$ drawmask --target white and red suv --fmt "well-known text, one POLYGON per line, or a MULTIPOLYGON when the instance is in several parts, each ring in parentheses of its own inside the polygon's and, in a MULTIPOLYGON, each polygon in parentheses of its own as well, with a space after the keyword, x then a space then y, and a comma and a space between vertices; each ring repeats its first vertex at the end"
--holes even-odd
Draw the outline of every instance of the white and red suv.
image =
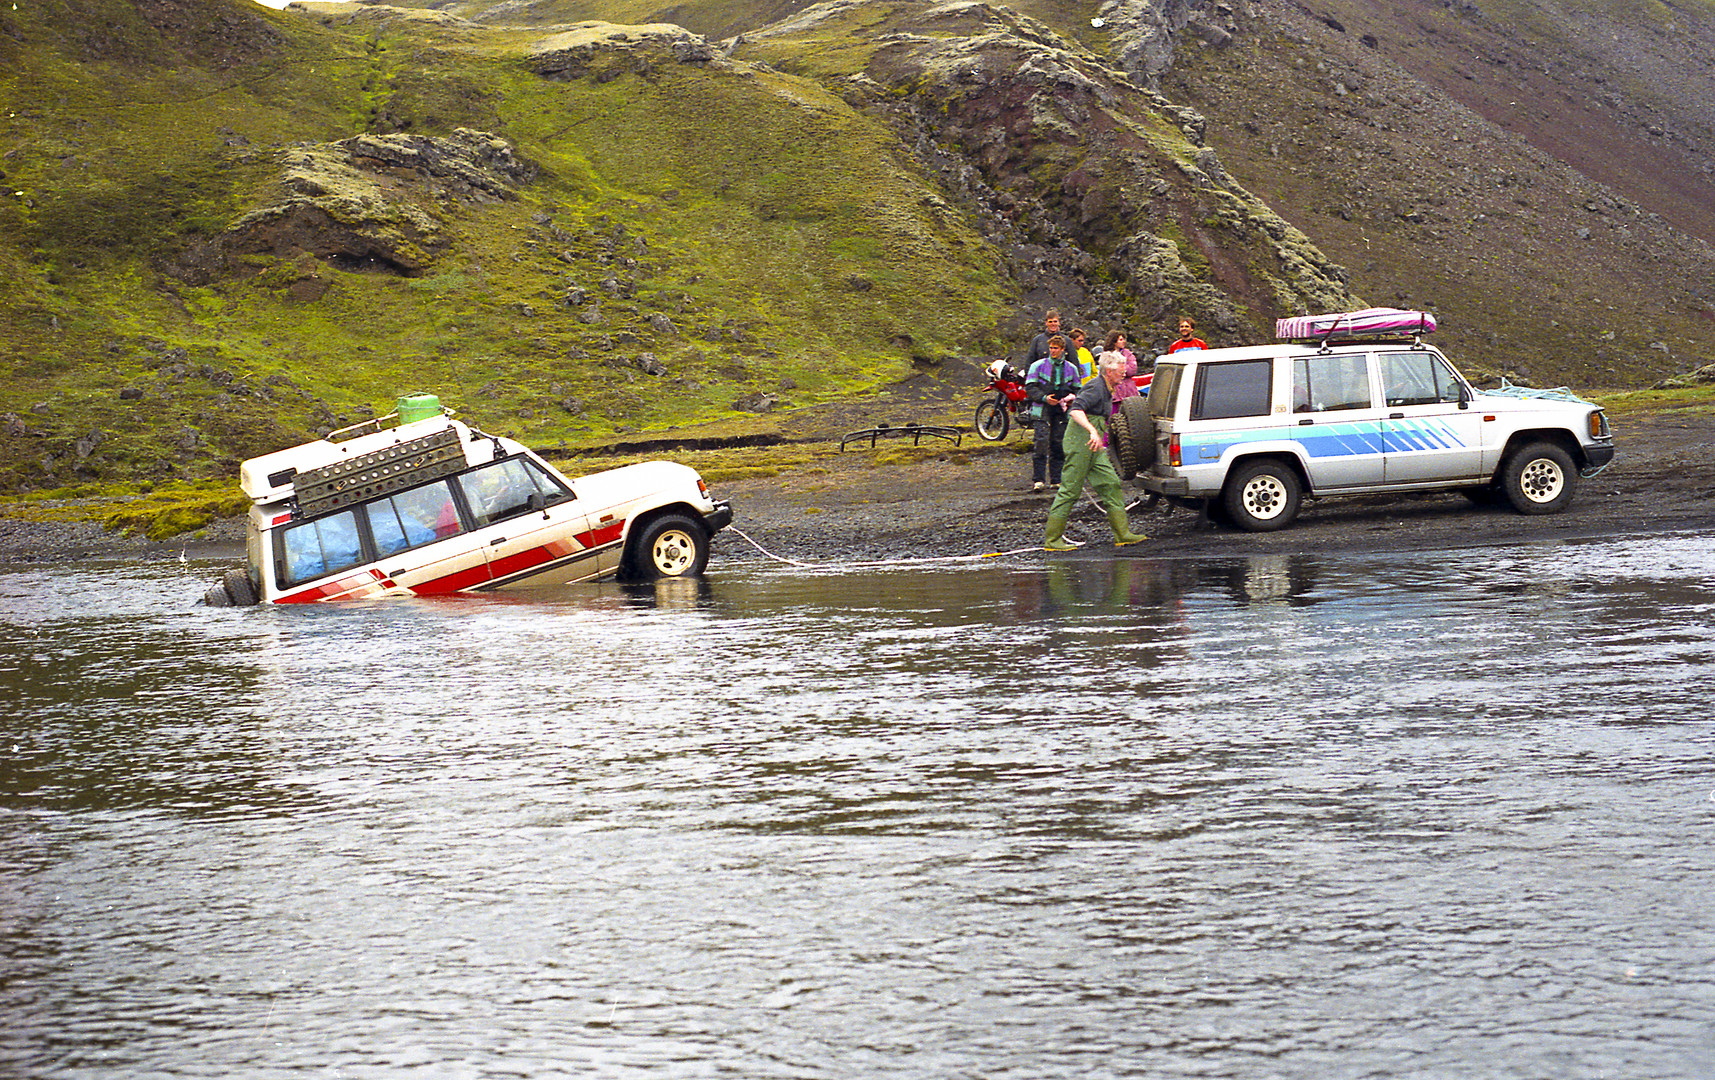
POLYGON ((401 399, 399 414, 334 433, 324 439, 246 461, 239 472, 243 490, 253 499, 247 530, 247 568, 231 572, 204 597, 209 604, 300 603, 385 596, 488 591, 614 577, 642 580, 700 574, 707 562, 711 537, 733 519, 730 505, 712 500, 706 483, 689 467, 659 460, 569 479, 528 448, 508 438, 487 435, 451 418, 431 395, 401 399))

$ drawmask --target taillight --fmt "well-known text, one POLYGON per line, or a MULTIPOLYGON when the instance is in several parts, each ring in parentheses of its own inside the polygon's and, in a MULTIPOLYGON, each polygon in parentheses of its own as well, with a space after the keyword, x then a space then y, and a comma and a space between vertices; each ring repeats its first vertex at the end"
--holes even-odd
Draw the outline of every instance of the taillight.
POLYGON ((1182 467, 1181 443, 1179 434, 1175 433, 1170 435, 1168 442, 1168 466, 1174 468, 1182 467))

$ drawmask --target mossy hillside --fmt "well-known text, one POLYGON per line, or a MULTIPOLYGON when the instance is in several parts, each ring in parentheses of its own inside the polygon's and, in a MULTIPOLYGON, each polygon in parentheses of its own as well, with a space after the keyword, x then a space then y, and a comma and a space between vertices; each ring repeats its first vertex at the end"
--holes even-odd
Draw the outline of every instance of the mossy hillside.
POLYGON ((245 514, 251 502, 233 483, 215 481, 198 483, 176 483, 138 493, 125 486, 88 484, 37 492, 24 496, 0 497, 0 519, 40 523, 69 523, 94 522, 118 533, 141 536, 156 541, 199 531, 216 521, 245 514))
POLYGON ((669 65, 603 82, 550 83, 520 66, 521 34, 465 34, 458 63, 436 68, 433 33, 412 24, 299 20, 293 53, 242 83, 212 76, 203 91, 149 84, 135 101, 120 77, 83 109, 10 127, 7 183, 23 179, 32 195, 5 208, 24 244, 0 244, 0 273, 19 302, 5 311, 8 379, 0 409, 26 418, 30 436, 5 442, 6 482, 12 486, 62 483, 65 476, 217 475, 243 457, 382 410, 400 390, 435 389, 472 421, 542 443, 723 413, 742 389, 795 382, 794 399, 812 401, 899 376, 914 358, 984 347, 1005 297, 983 245, 924 195, 860 116, 814 86, 783 76, 669 65), (325 142, 363 124, 410 130, 462 122, 505 130, 521 154, 541 163, 540 177, 507 202, 446 213, 451 247, 421 278, 347 272, 317 261, 248 254, 219 275, 184 274, 182 264, 278 182, 277 136, 325 142), (79 141, 70 158, 30 150, 43 132, 79 141), (647 377, 623 361, 651 350, 670 375, 647 377), (105 435, 93 454, 76 455, 72 444, 92 431, 105 435), (124 124, 98 124, 96 114, 124 108, 124 124), (653 329, 656 314, 673 321, 671 333, 653 329), (144 395, 120 404, 118 389, 144 395))

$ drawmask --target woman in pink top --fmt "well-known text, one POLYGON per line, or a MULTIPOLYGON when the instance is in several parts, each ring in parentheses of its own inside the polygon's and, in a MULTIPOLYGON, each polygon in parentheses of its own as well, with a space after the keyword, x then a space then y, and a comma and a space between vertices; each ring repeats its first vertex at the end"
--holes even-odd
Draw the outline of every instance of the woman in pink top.
POLYGON ((1126 398, 1136 396, 1140 393, 1133 379, 1138 372, 1138 365, 1135 355, 1127 346, 1126 339, 1123 331, 1116 329, 1109 332, 1106 339, 1105 352, 1115 352, 1126 360, 1125 375, 1113 389, 1112 396, 1115 405, 1126 398))

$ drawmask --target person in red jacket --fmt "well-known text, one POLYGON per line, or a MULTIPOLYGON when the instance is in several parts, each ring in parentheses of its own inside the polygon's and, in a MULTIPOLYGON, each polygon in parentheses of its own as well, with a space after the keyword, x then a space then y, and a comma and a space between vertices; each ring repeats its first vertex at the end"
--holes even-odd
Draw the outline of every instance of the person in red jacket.
POLYGON ((1179 334, 1178 339, 1171 343, 1167 350, 1169 354, 1187 348, 1203 349, 1207 348, 1206 342, 1195 336, 1195 323, 1190 317, 1181 317, 1178 324, 1179 334))

